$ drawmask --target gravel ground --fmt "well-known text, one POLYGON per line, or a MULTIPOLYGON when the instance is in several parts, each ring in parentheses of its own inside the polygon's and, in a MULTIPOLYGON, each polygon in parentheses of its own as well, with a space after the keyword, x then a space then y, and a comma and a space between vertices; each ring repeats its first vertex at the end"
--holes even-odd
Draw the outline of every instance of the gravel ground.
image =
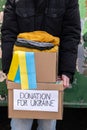
MULTIPOLYGON (((80 108, 82 109, 76 108, 77 109, 73 108, 64 108, 64 117, 62 121, 57 121, 57 126, 56 130, 87 130, 87 109, 80 108)), ((0 130, 10 130, 10 119, 8 119, 7 111, 7 107, 0 107, 0 130)), ((33 125, 32 130, 36 130, 37 124, 36 120, 34 120, 34 124, 33 125)))

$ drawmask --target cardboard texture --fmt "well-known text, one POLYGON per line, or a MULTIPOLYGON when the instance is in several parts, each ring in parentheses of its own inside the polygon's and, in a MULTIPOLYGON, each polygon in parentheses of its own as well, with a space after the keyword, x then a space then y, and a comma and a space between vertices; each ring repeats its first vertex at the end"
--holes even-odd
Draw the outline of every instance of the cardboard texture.
POLYGON ((13 94, 13 89, 21 89, 21 85, 10 81, 8 81, 8 86, 7 84, 8 90, 8 114, 9 118, 22 118, 37 119, 57 119, 62 120, 63 116, 63 88, 64 90, 62 82, 60 84, 48 83, 37 83, 37 90, 55 90, 59 91, 59 95, 58 99, 59 97, 59 103, 58 101, 59 105, 58 103, 59 109, 58 107, 58 112, 53 112, 37 111, 29 111, 17 110, 13 110, 13 101, 14 103, 13 94))
POLYGON ((58 72, 57 73, 58 69, 58 53, 54 52, 53 53, 49 52, 51 53, 47 52, 41 52, 43 53, 37 52, 39 53, 35 53, 35 58, 36 72, 36 78, 37 82, 56 82, 56 80, 58 72))

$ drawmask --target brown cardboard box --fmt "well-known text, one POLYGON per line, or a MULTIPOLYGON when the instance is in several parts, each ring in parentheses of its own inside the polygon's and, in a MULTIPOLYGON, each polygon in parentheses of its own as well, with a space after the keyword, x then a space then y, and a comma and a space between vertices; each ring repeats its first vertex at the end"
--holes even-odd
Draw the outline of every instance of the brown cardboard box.
POLYGON ((35 53, 35 58, 36 72, 36 76, 37 82, 41 83, 42 82, 56 82, 56 80, 58 72, 57 73, 58 69, 58 62, 57 64, 58 60, 58 53, 55 52, 51 53, 53 52, 48 53, 50 52, 37 52, 39 53, 35 53))
MULTIPOLYGON (((37 83, 37 91, 40 90, 42 91, 43 89, 43 91, 48 90, 52 92, 52 94, 55 89, 55 92, 59 92, 58 96, 58 100, 59 99, 57 103, 58 103, 58 111, 54 112, 55 111, 51 112, 53 111, 49 112, 51 111, 38 111, 30 110, 32 111, 26 110, 21 110, 17 109, 19 110, 14 110, 13 108, 13 104, 15 100, 13 96, 13 93, 14 89, 19 90, 21 90, 21 85, 10 81, 8 81, 8 86, 7 84, 8 90, 8 114, 9 118, 24 118, 39 119, 60 119, 60 121, 63 117, 63 85, 61 81, 59 84, 45 83, 37 83)), ((36 107, 35 108, 36 110, 36 107)))
MULTIPOLYGON (((35 56, 34 54, 35 58, 35 63, 36 77, 36 81, 40 83, 47 82, 56 82, 56 80, 58 72, 58 62, 57 64, 58 60, 58 53, 56 52, 35 52, 35 56)), ((11 72, 10 72, 8 73, 13 73, 11 72)), ((11 80, 10 78, 9 80, 11 80)))

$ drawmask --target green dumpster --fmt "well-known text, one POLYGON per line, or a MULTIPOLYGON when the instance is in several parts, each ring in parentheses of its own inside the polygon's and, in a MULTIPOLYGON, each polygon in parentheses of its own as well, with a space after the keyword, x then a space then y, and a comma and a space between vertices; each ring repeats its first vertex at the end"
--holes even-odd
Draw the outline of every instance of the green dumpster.
POLYGON ((82 30, 81 35, 81 43, 79 44, 78 51, 78 56, 77 61, 76 72, 74 78, 74 80, 72 84, 69 89, 67 89, 65 90, 64 99, 64 105, 70 107, 80 107, 87 108, 87 96, 86 92, 87 86, 87 0, 79 0, 80 13, 81 19, 81 26, 82 30))

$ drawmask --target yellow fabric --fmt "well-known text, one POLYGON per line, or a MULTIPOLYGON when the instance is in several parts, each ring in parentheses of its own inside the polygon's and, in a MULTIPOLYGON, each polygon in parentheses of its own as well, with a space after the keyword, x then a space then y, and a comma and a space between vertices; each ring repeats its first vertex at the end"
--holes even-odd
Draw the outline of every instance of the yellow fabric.
POLYGON ((28 40, 36 41, 41 42, 49 42, 54 44, 55 45, 59 45, 60 41, 60 38, 58 37, 53 36, 45 31, 35 31, 31 32, 27 32, 21 33, 18 35, 18 38, 22 38, 28 40))
POLYGON ((45 31, 35 31, 31 32, 27 32, 21 33, 17 36, 17 38, 21 38, 26 40, 30 40, 40 42, 47 42, 55 44, 54 45, 54 47, 48 50, 48 49, 45 50, 33 49, 25 47, 21 47, 14 45, 14 46, 13 50, 16 51, 20 51, 18 50, 23 51, 27 52, 25 51, 33 52, 57 52, 59 48, 58 49, 60 42, 60 38, 58 37, 53 36, 45 31))
POLYGON ((10 67, 10 69, 8 75, 8 79, 14 81, 16 73, 17 73, 18 65, 19 64, 18 61, 18 56, 17 52, 14 52, 12 61, 10 67))
POLYGON ((20 74, 21 84, 21 89, 24 89, 22 90, 26 89, 25 90, 28 89, 29 89, 28 81, 27 70, 26 65, 26 61, 25 52, 21 51, 15 51, 13 54, 13 58, 11 64, 9 72, 7 76, 8 78, 8 80, 14 81, 18 68, 19 65, 20 67, 20 73, 21 75, 20 74))
MULTIPOLYGON (((25 89, 26 91, 29 87, 28 86, 28 78, 27 73, 26 60, 25 52, 18 51, 17 54, 18 52, 19 64, 20 68, 20 72, 21 76, 20 74, 21 84, 21 89, 24 90, 25 89)), ((15 55, 15 54, 14 53, 14 55, 15 55)))

